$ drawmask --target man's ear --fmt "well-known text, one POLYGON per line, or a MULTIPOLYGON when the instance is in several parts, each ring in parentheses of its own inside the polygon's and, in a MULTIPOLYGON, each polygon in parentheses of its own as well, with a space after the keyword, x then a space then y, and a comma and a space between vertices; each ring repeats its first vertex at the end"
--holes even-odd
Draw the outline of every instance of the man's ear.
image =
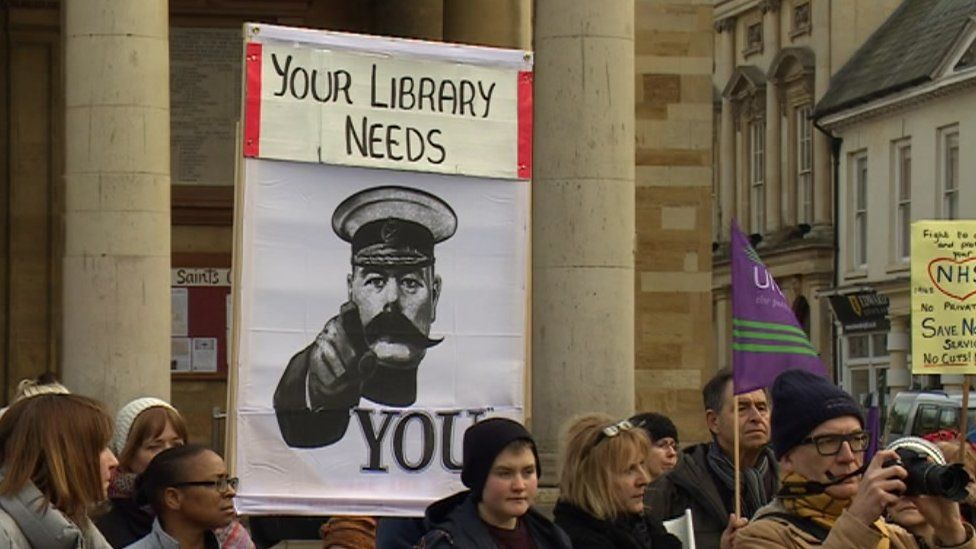
POLYGON ((432 294, 432 303, 431 322, 436 321, 436 311, 439 298, 441 291, 441 287, 442 281, 440 275, 434 275, 432 282, 431 292, 432 294))
POLYGON ((170 510, 175 511, 180 509, 182 501, 182 494, 179 489, 172 487, 165 488, 163 495, 163 502, 165 507, 170 510))
POLYGON ((718 425, 719 421, 719 414, 715 411, 711 409, 707 409, 705 413, 706 424, 708 429, 712 435, 717 435, 719 429, 718 425))
POLYGON ((348 301, 352 301, 352 284, 353 274, 351 273, 347 275, 346 283, 347 281, 347 299, 348 301))

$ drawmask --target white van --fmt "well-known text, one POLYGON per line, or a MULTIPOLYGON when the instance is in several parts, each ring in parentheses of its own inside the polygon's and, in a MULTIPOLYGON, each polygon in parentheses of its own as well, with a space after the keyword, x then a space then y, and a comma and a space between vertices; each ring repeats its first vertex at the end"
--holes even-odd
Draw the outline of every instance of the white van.
MULTIPOLYGON (((885 445, 898 438, 905 436, 921 436, 944 429, 960 430, 960 414, 962 394, 949 395, 940 391, 902 391, 895 396, 888 412, 884 440, 885 445)), ((967 419, 967 431, 972 432, 976 427, 976 392, 970 392, 967 419)))

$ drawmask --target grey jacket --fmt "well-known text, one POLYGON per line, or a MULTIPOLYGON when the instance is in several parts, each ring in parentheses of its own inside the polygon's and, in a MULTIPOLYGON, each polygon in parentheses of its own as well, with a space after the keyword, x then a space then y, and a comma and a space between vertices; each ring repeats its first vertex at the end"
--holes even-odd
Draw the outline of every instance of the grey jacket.
POLYGON ((69 520, 49 503, 45 497, 32 483, 28 483, 19 493, 0 497, 0 549, 30 549, 34 548, 55 549, 113 549, 90 522, 81 528, 69 520))
MULTIPOLYGON (((125 549, 180 549, 180 545, 177 540, 164 531, 157 516, 153 523, 152 529, 149 534, 136 542, 130 545, 125 549)), ((208 549, 219 549, 219 543, 215 534, 210 530, 205 533, 205 547, 208 549)))

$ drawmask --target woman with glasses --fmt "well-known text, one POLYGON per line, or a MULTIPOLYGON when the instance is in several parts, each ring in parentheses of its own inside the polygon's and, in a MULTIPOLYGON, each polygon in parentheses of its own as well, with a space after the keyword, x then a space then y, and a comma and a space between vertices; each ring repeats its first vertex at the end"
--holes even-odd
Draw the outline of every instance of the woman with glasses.
POLYGON ((197 445, 175 446, 156 455, 137 479, 136 488, 140 502, 149 503, 156 516, 150 534, 128 547, 136 549, 159 549, 224 548, 213 531, 225 527, 235 520, 233 499, 236 494, 237 478, 228 478, 226 466, 222 458, 210 449, 197 445))
POLYGON ((566 438, 563 460, 560 497, 554 510, 555 523, 568 534, 575 549, 677 549, 681 547, 680 541, 666 532, 660 522, 652 521, 644 512, 644 492, 650 478, 646 468, 646 458, 650 451, 650 442, 646 433, 628 420, 616 422, 607 415, 595 414, 580 418, 570 425, 566 438))
POLYGON ((631 417, 629 421, 635 425, 639 425, 649 436, 651 445, 646 464, 651 482, 670 471, 676 466, 678 459, 678 432, 673 422, 666 416, 656 413, 642 413, 631 417))
MULTIPOLYGON (((772 444, 780 464, 781 488, 774 501, 760 509, 749 523, 736 534, 736 547, 767 549, 819 547, 853 549, 913 549, 921 546, 903 527, 884 521, 883 512, 904 497, 906 470, 892 461, 899 458, 892 450, 880 450, 867 465, 863 462, 870 440, 860 408, 852 397, 823 377, 803 370, 789 370, 779 375, 772 387, 772 444)), ((961 521, 958 504, 936 497, 907 497, 933 528, 933 538, 925 541, 931 547, 976 548, 973 528, 961 521)))
POLYGON ((69 394, 42 394, 26 397, 10 406, 0 421, 0 548, 85 549, 106 549, 110 547, 89 519, 89 513, 96 504, 104 500, 110 475, 117 463, 114 454, 107 447, 111 433, 111 419, 100 403, 87 397, 69 394))
MULTIPOLYGON (((188 437, 187 426, 181 414, 168 402, 155 398, 145 397, 133 400, 121 408, 116 416, 111 448, 119 456, 119 465, 112 478, 109 488, 110 508, 95 519, 95 524, 112 546, 117 549, 125 547, 146 536, 151 530, 155 516, 151 508, 136 501, 134 485, 137 475, 143 473, 150 462, 156 455, 167 449, 186 444, 188 437)), ((224 547, 236 549, 250 549, 254 546, 245 528, 235 520, 228 527, 216 532, 224 547)))

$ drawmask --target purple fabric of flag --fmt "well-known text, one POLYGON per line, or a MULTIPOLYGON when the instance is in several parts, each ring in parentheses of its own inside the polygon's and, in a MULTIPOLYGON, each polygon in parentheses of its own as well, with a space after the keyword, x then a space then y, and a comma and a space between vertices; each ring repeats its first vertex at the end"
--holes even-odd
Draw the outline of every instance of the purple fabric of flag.
POLYGON ((870 433, 870 438, 869 445, 866 451, 863 463, 869 463, 878 450, 880 439, 880 412, 878 406, 873 403, 868 407, 866 420, 867 424, 866 428, 870 433))
POLYGON ((815 349, 800 326, 790 305, 746 237, 733 220, 731 231, 731 281, 733 328, 733 385, 735 395, 770 386, 780 372, 793 368, 804 369, 825 377, 826 371, 815 349))

